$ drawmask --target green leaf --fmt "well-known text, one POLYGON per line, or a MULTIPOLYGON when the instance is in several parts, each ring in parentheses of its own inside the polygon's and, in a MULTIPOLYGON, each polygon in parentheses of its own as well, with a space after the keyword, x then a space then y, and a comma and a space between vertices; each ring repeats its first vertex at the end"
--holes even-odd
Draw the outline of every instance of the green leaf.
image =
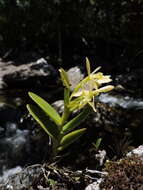
POLYGON ((61 133, 67 133, 71 131, 81 124, 81 122, 82 122, 86 119, 90 112, 90 109, 88 108, 84 110, 78 115, 66 124, 63 126, 61 133))
POLYGON ((102 138, 98 138, 95 143, 92 143, 94 147, 98 150, 102 140, 102 138))
POLYGON ((54 186, 57 182, 55 180, 46 178, 49 180, 47 180, 49 184, 50 187, 54 187, 54 186))
POLYGON ((61 118, 60 116, 52 106, 47 102, 39 96, 31 92, 28 93, 32 100, 43 110, 46 114, 47 115, 59 126, 61 125, 61 118))
POLYGON ((62 151, 64 149, 77 140, 85 133, 86 129, 87 128, 83 128, 78 130, 77 130, 70 133, 66 135, 62 138, 60 142, 60 146, 58 147, 58 151, 62 151))
POLYGON ((47 134, 52 138, 58 139, 57 138, 57 137, 59 134, 58 128, 53 122, 49 120, 43 111, 38 107, 34 105, 29 105, 28 103, 27 108, 29 112, 32 116, 40 125, 47 134))

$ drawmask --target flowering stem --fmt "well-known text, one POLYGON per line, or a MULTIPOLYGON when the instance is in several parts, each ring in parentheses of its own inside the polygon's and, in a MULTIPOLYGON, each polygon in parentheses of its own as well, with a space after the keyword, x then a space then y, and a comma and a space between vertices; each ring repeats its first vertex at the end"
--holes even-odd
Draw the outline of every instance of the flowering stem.
POLYGON ((70 114, 69 107, 68 109, 66 105, 64 108, 64 111, 62 115, 62 122, 61 126, 63 126, 68 119, 68 118, 70 114))

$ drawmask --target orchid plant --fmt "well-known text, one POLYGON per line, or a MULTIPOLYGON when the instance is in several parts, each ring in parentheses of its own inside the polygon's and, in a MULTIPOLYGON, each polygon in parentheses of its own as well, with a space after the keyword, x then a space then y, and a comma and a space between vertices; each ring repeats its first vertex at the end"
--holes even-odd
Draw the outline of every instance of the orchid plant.
POLYGON ((87 118, 91 110, 96 111, 94 98, 103 92, 107 92, 113 89, 115 87, 111 85, 105 85, 104 87, 101 85, 108 83, 112 81, 109 75, 104 75, 100 72, 96 72, 101 68, 99 66, 95 71, 91 72, 90 63, 87 57, 86 62, 87 76, 83 80, 78 83, 72 92, 71 92, 70 88, 71 84, 67 74, 65 70, 61 68, 59 71, 64 87, 64 109, 62 115, 61 115, 47 102, 42 98, 34 93, 30 92, 29 93, 30 98, 37 104, 35 105, 26 105, 29 112, 33 117, 50 137, 52 140, 52 151, 55 156, 61 151, 68 147, 70 145, 77 140, 86 132, 86 128, 78 129, 74 130, 87 118), (77 110, 81 110, 79 114, 75 117, 69 121, 69 117, 72 112, 77 110))

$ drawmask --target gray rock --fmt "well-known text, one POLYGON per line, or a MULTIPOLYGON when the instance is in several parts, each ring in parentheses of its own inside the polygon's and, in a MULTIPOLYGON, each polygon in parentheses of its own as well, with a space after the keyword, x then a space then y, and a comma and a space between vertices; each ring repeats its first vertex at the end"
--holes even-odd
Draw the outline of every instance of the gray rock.
POLYGON ((7 87, 6 83, 4 82, 2 78, 0 78, 0 89, 3 89, 7 87))
POLYGON ((57 110, 58 113, 63 113, 64 109, 64 101, 62 100, 58 100, 56 101, 51 105, 57 110))
POLYGON ((82 80, 84 76, 81 71, 79 67, 77 66, 75 67, 73 67, 67 71, 68 76, 70 84, 71 84, 71 89, 73 92, 73 90, 78 83, 82 80))
POLYGON ((30 143, 29 142, 29 131, 27 130, 21 130, 17 128, 17 124, 16 123, 12 123, 8 122, 5 126, 5 129, 1 138, 0 139, 0 147, 1 145, 0 153, 1 157, 0 158, 0 163, 1 163, 0 167, 0 171, 3 172, 5 168, 4 167, 5 165, 14 167, 12 166, 19 164, 17 163, 22 163, 23 160, 29 152, 30 143))
POLYGON ((42 171, 42 166, 37 164, 38 165, 31 166, 16 174, 15 174, 8 178, 8 179, 5 183, 1 183, 0 185, 0 189, 3 190, 21 190, 26 189, 33 183, 34 179, 40 175, 43 170, 42 171))
POLYGON ((47 137, 48 137, 42 130, 42 132, 35 129, 39 129, 41 128, 32 128, 31 122, 30 125, 30 130, 26 129, 28 127, 25 122, 25 128, 24 130, 22 126, 20 127, 17 123, 11 122, 9 121, 0 126, 0 175, 10 168, 16 167, 17 165, 21 166, 32 163, 36 163, 40 162, 47 157, 48 157, 48 144, 49 142, 47 137), (40 148, 43 147, 42 149, 40 148))
POLYGON ((106 151, 104 150, 99 150, 97 154, 95 156, 96 158, 99 162, 100 166, 104 166, 103 165, 106 155, 106 151))
POLYGON ((120 106, 121 108, 128 109, 143 109, 143 99, 137 99, 127 96, 121 96, 120 94, 120 96, 109 94, 105 93, 107 94, 101 94, 99 97, 99 101, 103 102, 104 103, 108 104, 112 107, 120 106))
POLYGON ((115 84, 119 85, 119 84, 123 86, 126 90, 127 91, 133 94, 134 94, 135 97, 140 96, 138 97, 142 97, 143 95, 142 87, 143 81, 143 69, 141 68, 136 69, 138 68, 136 68, 129 72, 127 72, 124 74, 117 75, 114 82, 115 82, 115 84))
POLYGON ((26 149, 27 145, 28 141, 27 143, 28 133, 29 133, 28 130, 21 130, 17 129, 15 133, 16 134, 10 137, 5 138, 5 139, 2 143, 6 145, 3 145, 7 147, 8 150, 9 148, 10 157, 14 159, 14 158, 18 158, 16 159, 21 158, 21 160, 24 155, 24 152, 22 152, 26 149))
POLYGON ((38 61, 22 64, 16 66, 13 62, 2 62, 4 61, 0 60, 0 89, 3 89, 7 87, 21 87, 25 86, 25 87, 29 86, 34 87, 40 85, 48 84, 48 82, 55 83, 55 77, 57 74, 57 73, 53 67, 53 66, 48 64, 46 60, 43 58, 41 58, 37 60, 38 61))
POLYGON ((20 117, 21 113, 19 109, 12 105, 5 103, 0 103, 0 119, 1 117, 0 122, 14 121, 18 121, 20 117))
POLYGON ((100 187, 99 186, 102 181, 102 178, 98 179, 95 183, 94 181, 93 183, 88 185, 85 189, 86 190, 100 190, 100 187))
POLYGON ((12 168, 8 170, 5 170, 2 176, 0 176, 0 184, 5 183, 7 182, 8 178, 9 178, 13 175, 18 173, 22 171, 22 167, 18 166, 14 167, 16 168, 12 168))
POLYGON ((128 156, 136 155, 142 158, 143 160, 143 145, 140 145, 138 148, 134 149, 130 152, 126 155, 128 156))

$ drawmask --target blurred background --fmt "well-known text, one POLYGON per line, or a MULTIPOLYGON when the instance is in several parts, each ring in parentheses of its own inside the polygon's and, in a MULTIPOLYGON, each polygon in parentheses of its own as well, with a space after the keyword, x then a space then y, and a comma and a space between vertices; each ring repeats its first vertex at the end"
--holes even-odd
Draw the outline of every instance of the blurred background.
POLYGON ((41 0, 37 1, 31 0, 0 0, 0 56, 9 59, 19 59, 23 61, 28 58, 29 51, 51 60, 49 61, 56 66, 63 65, 67 67, 74 64, 80 63, 84 56, 88 56, 91 60, 101 64, 106 68, 118 72, 119 70, 126 71, 127 68, 139 67, 142 61, 143 31, 143 0, 113 0, 109 1, 101 0, 79 0, 75 1, 69 0, 41 0))

